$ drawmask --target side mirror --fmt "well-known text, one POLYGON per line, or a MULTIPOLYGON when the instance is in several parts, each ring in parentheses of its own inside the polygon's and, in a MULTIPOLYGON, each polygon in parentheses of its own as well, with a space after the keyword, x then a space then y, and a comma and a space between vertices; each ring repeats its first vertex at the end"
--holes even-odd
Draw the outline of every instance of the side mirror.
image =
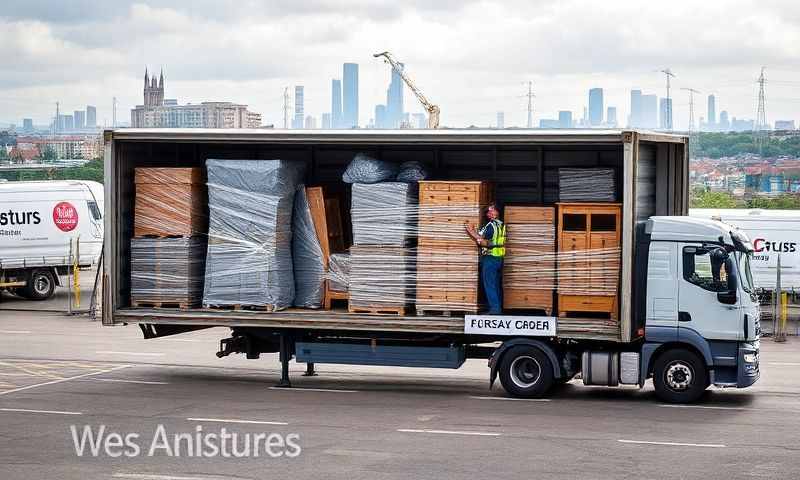
POLYGON ((735 265, 732 258, 727 255, 726 252, 725 267, 727 274, 727 291, 717 293, 717 297, 719 302, 724 304, 733 305, 737 303, 737 279, 735 265))

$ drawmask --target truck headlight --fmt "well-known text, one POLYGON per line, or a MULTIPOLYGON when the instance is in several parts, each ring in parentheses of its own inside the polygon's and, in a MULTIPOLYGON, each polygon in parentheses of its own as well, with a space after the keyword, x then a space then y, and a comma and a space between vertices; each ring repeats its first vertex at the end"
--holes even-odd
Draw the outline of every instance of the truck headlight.
POLYGON ((743 358, 745 363, 754 363, 758 361, 758 354, 756 353, 744 353, 743 358))

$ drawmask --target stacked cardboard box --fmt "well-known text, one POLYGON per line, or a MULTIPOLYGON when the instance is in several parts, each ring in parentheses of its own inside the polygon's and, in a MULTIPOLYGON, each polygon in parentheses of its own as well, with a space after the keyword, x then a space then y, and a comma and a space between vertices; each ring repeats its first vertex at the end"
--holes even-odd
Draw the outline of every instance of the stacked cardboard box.
POLYGON ((439 312, 447 314, 453 311, 477 312, 480 308, 479 297, 479 249, 464 230, 465 223, 475 227, 482 224, 485 207, 492 199, 493 192, 491 183, 475 181, 420 181, 420 193, 416 307, 418 316, 431 312, 439 312))
POLYGON ((222 160, 208 159, 207 163, 210 219, 209 224, 208 249, 203 304, 212 307, 254 307, 269 311, 282 309, 292 305, 295 289, 292 259, 292 217, 294 196, 302 174, 302 163, 278 160, 222 160))
POLYGON ((548 207, 507 206, 504 211, 504 219, 507 231, 506 252, 503 275, 503 306, 507 309, 529 309, 544 310, 547 315, 552 314, 556 275, 555 270, 556 235, 555 228, 555 208, 548 207))
POLYGON ((134 237, 131 241, 132 258, 131 271, 131 305, 136 306, 189 308, 199 305, 202 293, 205 258, 205 236, 207 223, 205 183, 202 168, 135 168, 134 237))
POLYGON ((373 184, 353 184, 351 212, 354 244, 350 249, 349 310, 355 312, 404 314, 407 306, 412 302, 415 284, 415 275, 413 247, 416 226, 414 221, 417 209, 417 185, 398 182, 384 182, 373 184))

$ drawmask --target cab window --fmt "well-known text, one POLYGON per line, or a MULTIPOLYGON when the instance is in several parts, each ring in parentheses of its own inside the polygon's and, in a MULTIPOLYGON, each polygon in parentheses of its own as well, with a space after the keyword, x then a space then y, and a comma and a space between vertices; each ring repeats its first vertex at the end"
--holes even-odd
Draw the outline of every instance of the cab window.
POLYGON ((706 290, 714 292, 724 292, 728 290, 728 273, 724 256, 719 254, 717 250, 698 247, 685 247, 683 250, 683 276, 685 280, 706 290))
POLYGON ((99 208, 96 202, 92 201, 87 201, 88 207, 88 209, 94 220, 98 221, 101 220, 102 216, 99 208))

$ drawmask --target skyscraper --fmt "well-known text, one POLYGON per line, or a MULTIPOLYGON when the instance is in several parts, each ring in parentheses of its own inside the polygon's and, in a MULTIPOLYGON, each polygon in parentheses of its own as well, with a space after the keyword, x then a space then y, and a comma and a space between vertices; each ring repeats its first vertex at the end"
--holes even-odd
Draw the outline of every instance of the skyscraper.
POLYGON ((564 129, 568 128, 572 128, 573 121, 572 118, 572 111, 559 111, 558 122, 560 128, 564 129))
POLYGON ((714 130, 716 126, 716 102, 715 95, 712 94, 708 96, 708 114, 707 119, 708 117, 707 123, 710 130, 714 130))
POLYGON ((497 112, 496 117, 496 128, 500 129, 504 129, 505 128, 504 123, 504 112, 500 111, 502 112, 497 112))
POLYGON ((297 129, 304 129, 304 86, 295 86, 294 107, 294 118, 292 124, 292 128, 297 129))
POLYGON ((427 121, 426 117, 424 113, 415 113, 412 115, 413 119, 413 124, 414 128, 422 129, 427 128, 427 121))
POLYGON ((74 119, 74 124, 76 129, 83 129, 86 127, 85 116, 85 112, 83 111, 76 110, 73 115, 74 119))
POLYGON ((672 98, 661 98, 659 102, 659 128, 665 130, 672 130, 672 98))
POLYGON ((341 128, 342 120, 342 89, 341 80, 337 79, 332 79, 332 95, 331 118, 331 123, 330 128, 341 128))
POLYGON ((718 129, 721 131, 726 132, 730 130, 730 122, 728 116, 728 112, 724 110, 720 112, 718 129))
POLYGON ((87 105, 86 110, 86 127, 93 128, 97 126, 96 117, 96 107, 89 105, 87 105))
POLYGON ((62 115, 63 119, 63 126, 62 130, 69 131, 75 130, 74 129, 74 120, 72 115, 62 115))
POLYGON ((33 120, 29 118, 25 118, 24 120, 23 118, 23 131, 28 132, 32 132, 34 129, 33 124, 33 120))
POLYGON ((594 88, 589 90, 589 109, 588 114, 590 126, 600 126, 603 122, 603 111, 604 107, 603 96, 603 88, 594 88))
POLYGON ((613 127, 617 127, 617 111, 616 107, 610 106, 608 108, 607 106, 606 122, 608 126, 613 127))
POLYGON ((657 128, 658 124, 658 100, 657 95, 653 94, 649 95, 642 95, 642 118, 640 127, 644 128, 653 129, 657 128))
POLYGON ((343 108, 342 112, 343 128, 354 128, 359 126, 358 117, 359 104, 358 85, 358 64, 352 63, 345 63, 343 66, 343 108))
MULTIPOLYGON (((392 68, 390 85, 387 91, 386 113, 388 128, 399 128, 403 120, 403 87, 404 87, 400 72, 392 68)), ((401 72, 404 67, 403 63, 398 63, 399 68, 401 72)))
POLYGON ((386 107, 385 105, 380 104, 375 106, 375 112, 374 127, 380 129, 387 128, 386 107))
POLYGON ((331 122, 332 117, 330 113, 323 113, 322 116, 322 129, 332 129, 331 122))
POLYGON ((305 129, 317 129, 316 118, 310 115, 309 115, 305 117, 305 129))
POLYGON ((643 127, 643 117, 642 94, 641 90, 631 90, 630 103, 630 109, 629 126, 633 128, 643 127))

